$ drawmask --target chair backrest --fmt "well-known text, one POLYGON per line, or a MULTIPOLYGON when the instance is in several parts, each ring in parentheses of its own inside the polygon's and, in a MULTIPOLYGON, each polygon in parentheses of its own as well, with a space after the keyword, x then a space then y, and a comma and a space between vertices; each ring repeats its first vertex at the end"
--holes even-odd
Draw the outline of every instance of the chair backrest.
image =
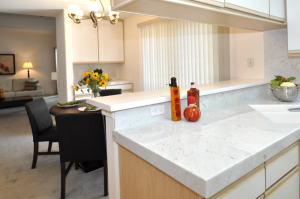
POLYGON ((37 137, 46 130, 51 127, 53 127, 53 122, 46 103, 44 99, 42 98, 41 98, 25 104, 25 106, 29 119, 31 126, 33 136, 33 140, 34 142, 37 141, 37 137))
POLYGON ((106 151, 106 137, 104 121, 104 116, 100 113, 82 113, 80 114, 64 114, 55 116, 58 133, 59 146, 60 154, 60 159, 61 163, 65 162, 74 161, 100 160, 107 160, 106 151))
POLYGON ((122 89, 109 89, 105 90, 101 90, 100 95, 100 96, 104 96, 115 95, 122 94, 122 89))

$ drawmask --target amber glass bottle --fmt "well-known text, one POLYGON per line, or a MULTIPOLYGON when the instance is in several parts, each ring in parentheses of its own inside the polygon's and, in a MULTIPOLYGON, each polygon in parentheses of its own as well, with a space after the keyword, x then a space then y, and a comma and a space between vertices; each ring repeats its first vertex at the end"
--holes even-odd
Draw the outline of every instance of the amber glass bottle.
MULTIPOLYGON (((200 92, 199 90, 195 88, 195 83, 193 82, 191 82, 191 88, 188 92, 187 90, 187 98, 191 96, 193 96, 195 99, 195 105, 200 109, 199 99, 200 97, 200 92)), ((189 106, 189 102, 187 102, 187 106, 189 106)))
POLYGON ((171 113, 172 119, 173 121, 177 121, 181 120, 181 113, 180 96, 180 91, 178 85, 177 87, 176 79, 177 78, 173 77, 171 79, 170 89, 171 95, 171 113))

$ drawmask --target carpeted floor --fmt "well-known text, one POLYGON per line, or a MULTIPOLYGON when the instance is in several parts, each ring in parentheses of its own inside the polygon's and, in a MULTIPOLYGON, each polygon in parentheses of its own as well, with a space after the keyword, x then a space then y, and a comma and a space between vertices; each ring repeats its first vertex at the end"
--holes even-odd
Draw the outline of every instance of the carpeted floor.
MULTIPOLYGON (((35 169, 31 169, 33 153, 33 141, 30 124, 24 107, 15 107, 17 108, 0 109, 0 199, 18 199, 41 198, 45 199, 60 198, 60 164, 59 155, 47 156, 38 156, 37 166, 35 169)), ((103 173, 103 169, 99 169, 86 174, 80 169, 76 171, 74 165, 67 176, 66 185, 66 198, 91 199, 101 198, 108 199, 108 197, 103 197, 104 192, 103 173)), ((49 108, 58 102, 57 98, 45 99, 49 108)), ((46 151, 47 149, 48 143, 41 143, 39 151, 46 151)), ((53 143, 52 151, 58 151, 58 143, 53 143)))

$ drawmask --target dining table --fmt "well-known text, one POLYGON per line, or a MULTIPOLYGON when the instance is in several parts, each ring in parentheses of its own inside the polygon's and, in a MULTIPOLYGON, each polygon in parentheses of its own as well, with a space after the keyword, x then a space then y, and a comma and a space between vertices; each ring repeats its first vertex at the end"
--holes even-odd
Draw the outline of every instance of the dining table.
MULTIPOLYGON (((89 104, 86 103, 86 100, 82 100, 84 101, 77 106, 71 107, 59 107, 56 105, 50 108, 49 113, 54 116, 64 114, 74 114, 85 113, 102 114, 102 112, 101 110, 97 111, 86 112, 80 111, 77 109, 81 107, 87 107, 85 106, 89 104)), ((99 160, 95 161, 80 161, 78 164, 79 168, 83 170, 86 173, 90 172, 103 167, 103 162, 102 160, 99 160)), ((104 125, 105 123, 105 116, 103 116, 104 118, 104 125)))

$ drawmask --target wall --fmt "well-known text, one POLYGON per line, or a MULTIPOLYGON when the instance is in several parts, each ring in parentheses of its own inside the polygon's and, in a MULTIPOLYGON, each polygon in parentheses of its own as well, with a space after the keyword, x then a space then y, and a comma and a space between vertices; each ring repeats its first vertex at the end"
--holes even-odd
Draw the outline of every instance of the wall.
POLYGON ((124 20, 124 33, 125 47, 124 45, 125 53, 125 62, 124 64, 120 64, 119 71, 120 76, 119 78, 123 80, 129 80, 133 81, 133 91, 136 92, 141 91, 143 90, 142 83, 142 72, 141 57, 140 52, 141 54, 140 38, 141 40, 140 34, 140 30, 141 29, 137 28, 137 24, 146 21, 156 18, 156 17, 147 16, 139 15, 134 15, 124 20))
POLYGON ((242 78, 247 79, 264 79, 264 75, 265 71, 264 66, 264 33, 250 30, 240 29, 234 28, 230 28, 230 79, 238 79, 242 78), (254 68, 247 68, 247 58, 254 58, 254 68))
POLYGON ((283 30, 277 30, 264 32, 264 40, 265 52, 264 50, 265 58, 265 78, 269 80, 274 79, 274 75, 280 75, 286 77, 294 76, 298 79, 294 82, 300 83, 300 59, 290 58, 288 56, 287 34, 287 30, 285 29, 281 29, 283 30))
POLYGON ((55 60, 54 49, 56 46, 55 23, 55 19, 48 17, 44 18, 33 16, 6 14, 0 14, 0 54, 15 54, 15 63, 16 75, 0 75, 0 80, 7 79, 27 78, 27 70, 22 68, 25 61, 31 61, 33 65, 33 69, 30 69, 30 77, 35 78, 44 86, 45 94, 56 94, 56 82, 51 80, 51 72, 55 71, 55 60))
MULTIPOLYGON (((94 68, 95 69, 102 69, 112 80, 119 79, 119 64, 91 64, 90 66, 94 68)), ((73 80, 74 84, 77 84, 79 80, 83 77, 83 73, 84 73, 90 70, 88 66, 89 65, 73 65, 73 70, 74 78, 73 80)), ((125 80, 127 80, 126 78, 125 80)))

